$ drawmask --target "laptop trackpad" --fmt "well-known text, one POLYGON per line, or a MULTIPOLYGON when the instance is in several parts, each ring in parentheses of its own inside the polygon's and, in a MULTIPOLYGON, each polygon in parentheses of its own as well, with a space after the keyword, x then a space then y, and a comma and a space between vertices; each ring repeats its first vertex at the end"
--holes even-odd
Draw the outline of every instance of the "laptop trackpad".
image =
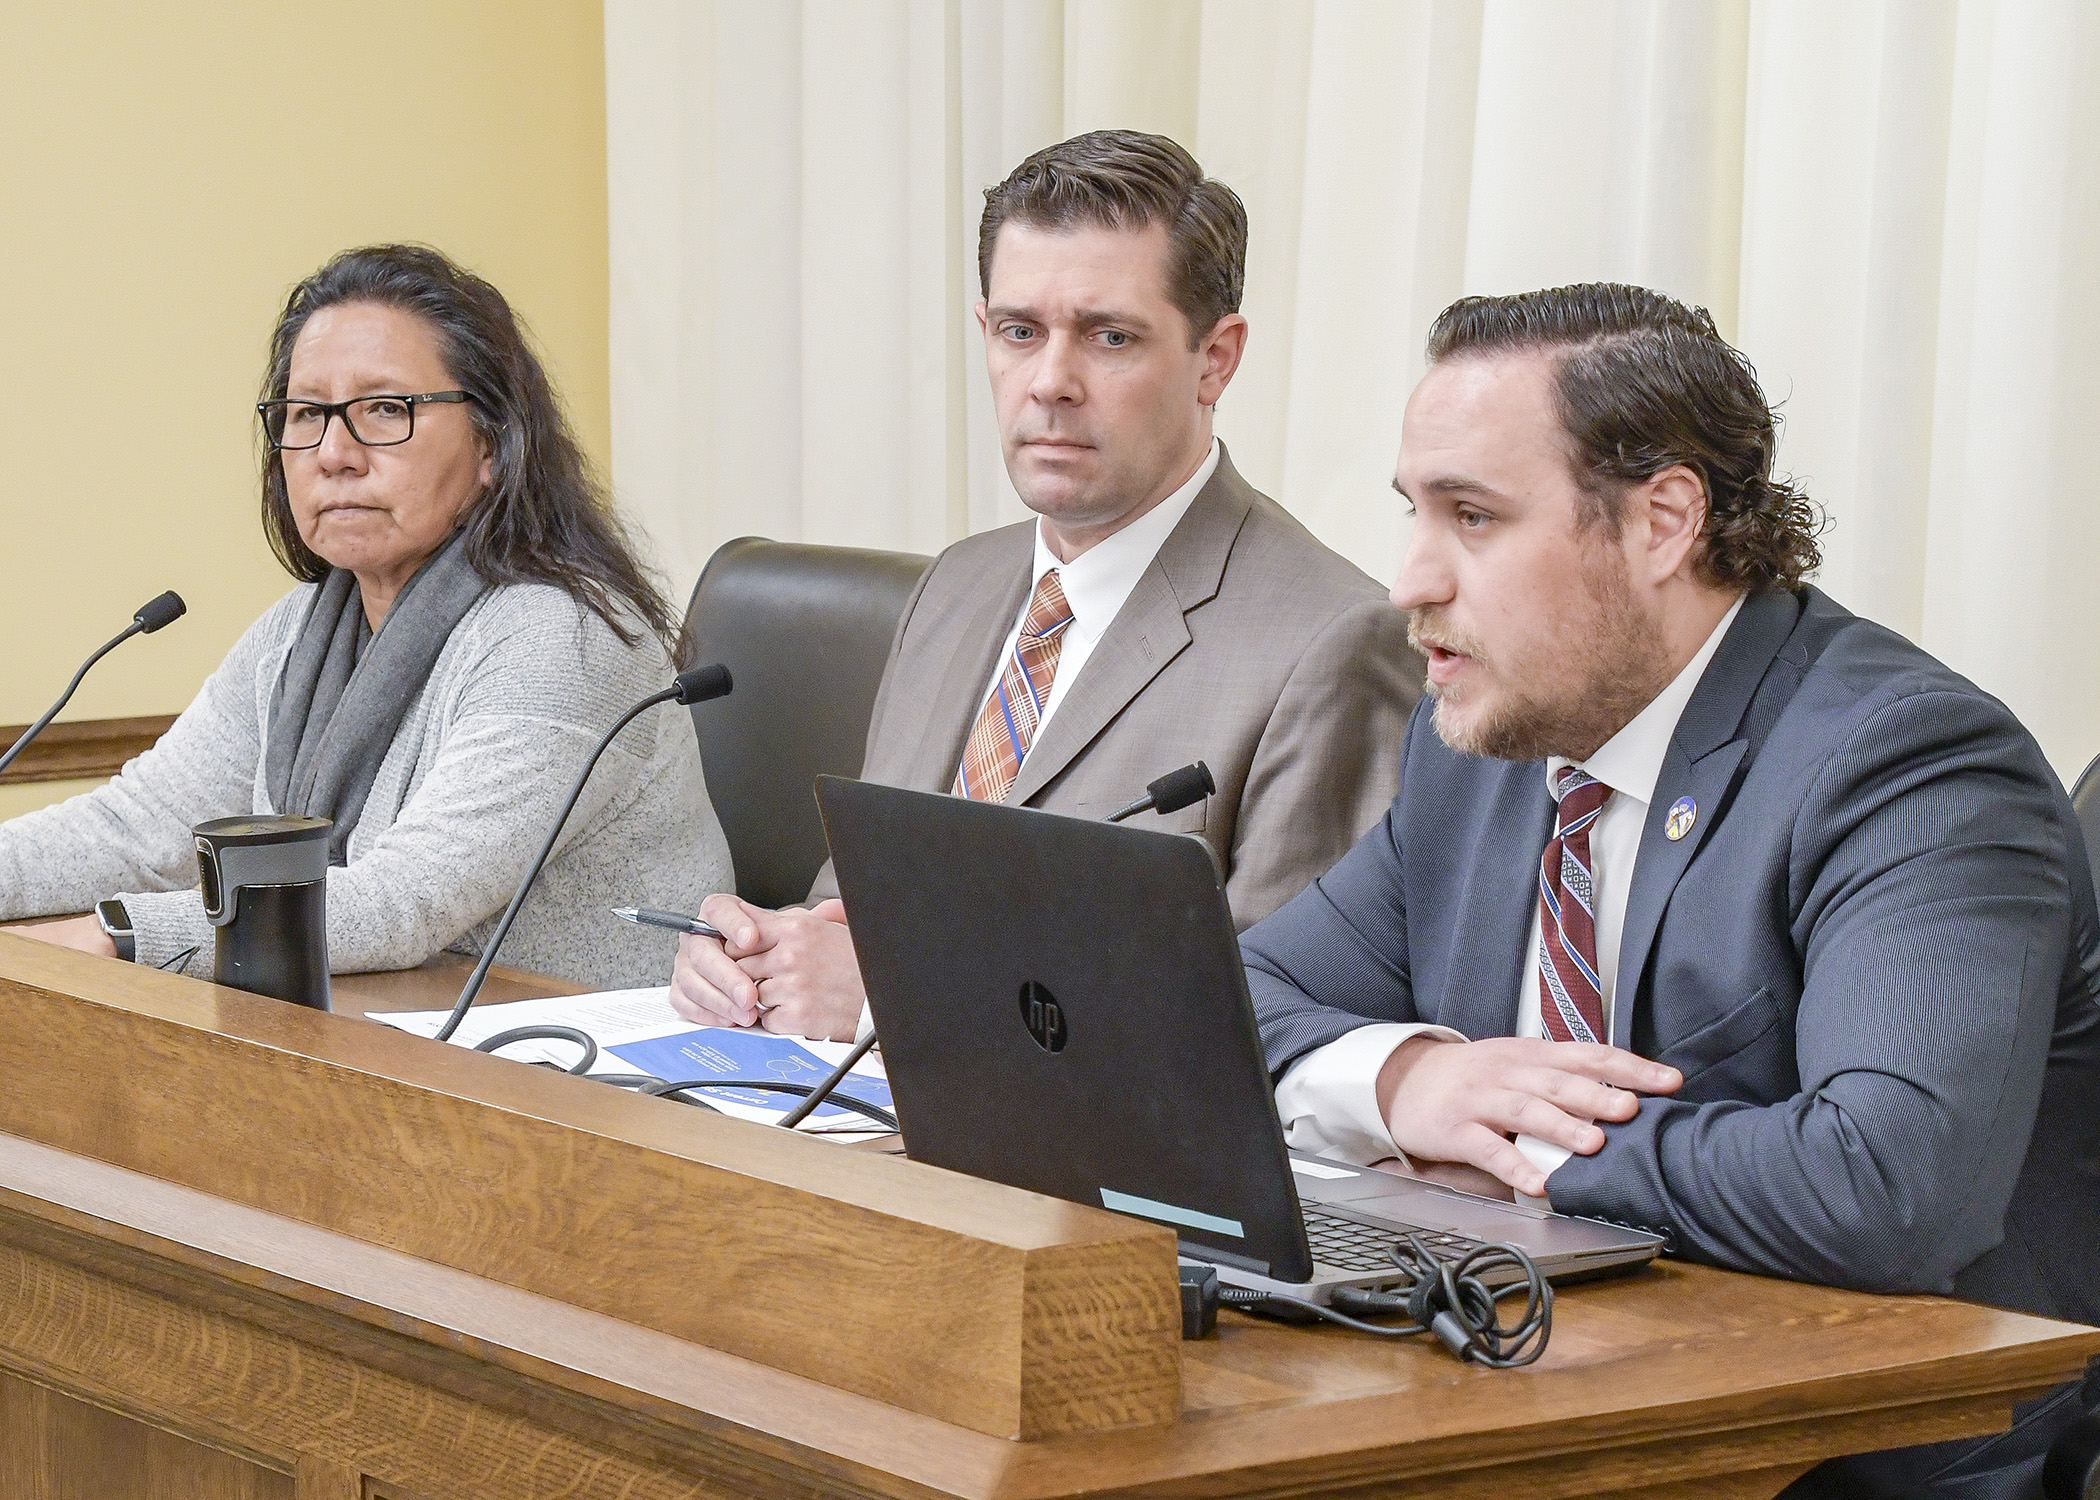
POLYGON ((1512 1233, 1548 1216, 1512 1205, 1497 1204, 1457 1194, 1432 1190, 1353 1201, 1348 1205, 1352 1210, 1389 1217, 1427 1229, 1449 1231, 1484 1240, 1507 1239, 1512 1233))
POLYGON ((1300 1199, 1312 1203, 1353 1203, 1372 1198, 1383 1198, 1438 1191, 1437 1186, 1424 1180, 1373 1169, 1357 1168, 1292 1154, 1290 1162, 1300 1199))

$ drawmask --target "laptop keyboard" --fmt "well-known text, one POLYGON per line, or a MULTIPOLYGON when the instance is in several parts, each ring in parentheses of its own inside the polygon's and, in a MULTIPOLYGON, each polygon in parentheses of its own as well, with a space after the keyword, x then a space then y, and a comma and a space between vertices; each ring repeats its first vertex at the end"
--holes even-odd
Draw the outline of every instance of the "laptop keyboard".
MULTIPOLYGON (((1399 1237, 1394 1229, 1374 1227, 1307 1208, 1302 1211, 1309 1244, 1316 1261, 1340 1270, 1362 1272, 1397 1270, 1389 1252, 1399 1237)), ((1484 1242, 1450 1232, 1419 1229, 1413 1235, 1440 1260, 1456 1260, 1484 1242)))

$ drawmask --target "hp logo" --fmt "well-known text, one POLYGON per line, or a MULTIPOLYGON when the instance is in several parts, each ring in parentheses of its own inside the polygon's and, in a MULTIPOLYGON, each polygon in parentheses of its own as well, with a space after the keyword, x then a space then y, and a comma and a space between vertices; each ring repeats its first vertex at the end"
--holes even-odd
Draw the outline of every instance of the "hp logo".
POLYGON ((1065 1016, 1062 1007, 1045 987, 1033 980, 1022 984, 1019 994, 1019 1006, 1024 1025, 1035 1042, 1047 1052, 1056 1053, 1062 1050, 1068 1038, 1065 1016))

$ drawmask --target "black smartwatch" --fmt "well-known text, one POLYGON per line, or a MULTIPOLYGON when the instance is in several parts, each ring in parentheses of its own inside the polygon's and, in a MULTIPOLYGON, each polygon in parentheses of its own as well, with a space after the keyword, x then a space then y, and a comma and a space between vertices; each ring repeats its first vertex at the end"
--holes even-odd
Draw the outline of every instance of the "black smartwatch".
POLYGON ((136 962, 136 942, 131 920, 122 902, 116 899, 107 899, 97 903, 96 914, 99 924, 112 941, 119 959, 126 962, 136 962))

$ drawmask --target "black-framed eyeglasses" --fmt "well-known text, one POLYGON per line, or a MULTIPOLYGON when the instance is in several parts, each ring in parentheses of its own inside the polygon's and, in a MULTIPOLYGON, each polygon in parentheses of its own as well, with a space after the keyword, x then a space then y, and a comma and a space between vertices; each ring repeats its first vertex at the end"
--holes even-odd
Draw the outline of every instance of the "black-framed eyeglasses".
POLYGON ((305 450, 318 447, 324 440, 329 420, 340 417, 353 440, 365 446, 391 446, 407 442, 414 435, 416 407, 426 404, 457 404, 472 400, 466 391, 452 391, 418 394, 378 394, 342 402, 329 403, 287 399, 266 400, 256 405, 272 450, 305 450))

